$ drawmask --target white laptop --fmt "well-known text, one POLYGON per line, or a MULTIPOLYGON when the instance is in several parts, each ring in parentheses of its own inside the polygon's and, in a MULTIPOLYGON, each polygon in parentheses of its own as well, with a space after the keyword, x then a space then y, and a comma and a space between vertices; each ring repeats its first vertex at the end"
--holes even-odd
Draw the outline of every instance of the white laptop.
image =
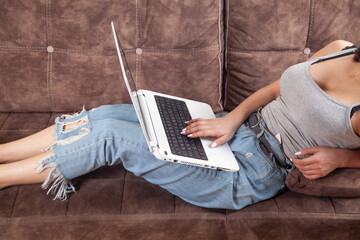
POLYGON ((210 145, 215 138, 190 138, 180 134, 181 130, 186 126, 185 121, 197 118, 216 118, 211 108, 208 104, 146 90, 142 89, 137 89, 134 81, 123 49, 114 26, 114 22, 111 22, 115 42, 122 72, 124 80, 128 90, 138 118, 150 150, 156 158, 166 161, 226 171, 238 171, 239 169, 236 159, 227 143, 212 149, 210 145), (178 114, 177 110, 185 111, 178 114), (175 125, 172 124, 176 121, 175 125))

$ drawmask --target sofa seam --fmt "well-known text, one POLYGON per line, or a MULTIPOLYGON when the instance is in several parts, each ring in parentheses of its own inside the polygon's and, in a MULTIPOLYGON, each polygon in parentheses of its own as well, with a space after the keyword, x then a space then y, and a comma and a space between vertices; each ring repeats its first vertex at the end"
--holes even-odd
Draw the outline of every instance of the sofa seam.
POLYGON ((222 93, 223 75, 223 67, 224 69, 223 63, 221 60, 222 55, 221 36, 221 21, 222 23, 221 15, 221 11, 222 1, 220 0, 218 0, 218 41, 218 45, 219 53, 218 51, 219 70, 218 91, 219 96, 218 99, 217 103, 220 107, 221 112, 222 111, 224 110, 224 106, 222 104, 222 93))
POLYGON ((334 214, 338 214, 337 213, 334 202, 333 203, 332 197, 328 197, 328 199, 329 199, 331 203, 333 208, 334 214))
POLYGON ((1 126, 0 125, 0 130, 3 131, 6 129, 2 130, 4 129, 2 129, 4 126, 7 120, 9 119, 11 112, 8 112, 8 113, 5 120, 3 122, 1 126))
POLYGON ((40 46, 12 46, 0 45, 0 49, 28 49, 26 48, 34 49, 32 48, 37 49, 41 50, 39 49, 41 49, 45 51, 46 51, 46 47, 40 46))
POLYGON ((52 105, 52 101, 50 87, 51 89, 51 80, 52 70, 51 72, 52 64, 52 54, 50 53, 48 53, 47 62, 47 72, 46 76, 47 88, 47 92, 49 100, 49 105, 50 111, 51 113, 53 109, 52 105))
MULTIPOLYGON (((165 49, 157 48, 146 48, 142 49, 143 53, 141 54, 155 54, 159 53, 180 52, 197 52, 218 51, 218 45, 210 45, 210 46, 198 48, 163 48, 165 49)), ((87 55, 85 54, 102 55, 112 55, 117 53, 115 50, 111 51, 84 50, 79 50, 68 48, 54 48, 54 53, 65 53, 82 54, 87 55)), ((40 47, 42 46, 28 46, 30 47, 24 46, 0 46, 0 51, 11 51, 22 50, 28 52, 47 52, 47 46, 40 47)), ((136 50, 134 47, 133 49, 129 49, 123 50, 126 52, 132 52, 136 50)))
POLYGON ((136 14, 136 34, 135 32, 136 38, 136 46, 139 46, 139 34, 140 36, 139 29, 139 24, 138 9, 138 0, 136 0, 136 10, 135 8, 136 14))
POLYGON ((309 27, 307 35, 306 44, 305 42, 306 46, 308 46, 312 39, 312 35, 314 22, 315 14, 314 15, 315 8, 315 4, 314 0, 310 0, 310 10, 309 23, 309 27))
POLYGON ((224 38, 225 39, 224 46, 225 44, 224 49, 225 52, 224 57, 224 70, 226 73, 226 79, 223 80, 225 81, 224 88, 224 101, 223 106, 224 104, 224 109, 226 109, 228 93, 227 89, 228 87, 229 74, 228 69, 227 63, 228 64, 227 58, 228 52, 228 42, 229 28, 228 23, 229 25, 229 9, 230 1, 228 0, 225 1, 226 5, 225 7, 226 19, 226 32, 223 34, 225 35, 224 38))
POLYGON ((18 187, 14 201, 14 203, 13 203, 10 215, 10 218, 13 218, 13 214, 14 210, 18 195, 19 191, 21 186, 18 186, 18 187))
MULTIPOLYGON (((51 113, 53 110, 52 99, 51 95, 52 75, 52 61, 53 61, 51 52, 47 51, 48 55, 47 60, 47 72, 46 76, 47 86, 47 92, 49 100, 49 109, 51 113)), ((51 0, 48 0, 47 2, 46 17, 46 29, 47 45, 50 46, 51 46, 51 0)))
POLYGON ((51 29, 52 31, 51 26, 51 6, 52 0, 48 0, 48 7, 47 11, 48 9, 47 13, 48 11, 47 22, 48 22, 47 27, 47 31, 48 29, 47 33, 48 33, 47 35, 48 39, 47 39, 48 41, 47 42, 50 46, 52 42, 51 29))
POLYGON ((123 192, 121 200, 120 212, 119 215, 124 215, 123 212, 123 207, 125 196, 124 198, 125 192, 126 177, 128 173, 128 172, 124 167, 124 172, 123 187, 122 185, 123 192))
POLYGON ((272 50, 266 51, 268 50, 245 50, 234 48, 228 48, 229 52, 243 53, 250 54, 300 54, 298 53, 302 54, 304 53, 300 50, 282 50, 276 51, 272 50))

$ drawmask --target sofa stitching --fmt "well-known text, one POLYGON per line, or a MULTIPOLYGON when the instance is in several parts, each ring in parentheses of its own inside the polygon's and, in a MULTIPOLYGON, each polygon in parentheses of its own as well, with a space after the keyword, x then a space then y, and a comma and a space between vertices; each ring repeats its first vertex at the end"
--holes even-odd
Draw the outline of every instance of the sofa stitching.
MULTIPOLYGON (((52 63, 52 53, 51 53, 47 51, 48 55, 47 60, 46 78, 47 86, 47 92, 49 100, 49 106, 51 112, 53 108, 52 105, 51 93, 50 89, 51 87, 52 63)), ((48 0, 47 2, 46 17, 46 29, 47 45, 50 46, 51 44, 51 0, 48 0)))
POLYGON ((50 103, 50 111, 54 110, 53 109, 52 97, 51 93, 52 81, 52 68, 53 58, 53 54, 51 53, 49 53, 50 57, 50 61, 49 74, 49 86, 48 90, 50 103))
POLYGON ((51 28, 51 6, 52 0, 49 0, 48 11, 49 15, 48 16, 48 24, 49 34, 48 42, 51 46, 52 41, 52 37, 51 33, 52 29, 51 28))
POLYGON ((139 43, 139 39, 138 34, 139 36, 138 25, 138 0, 136 0, 136 10, 135 8, 136 12, 136 35, 135 33, 136 37, 136 44, 138 47, 139 43))
POLYGON ((141 55, 139 55, 139 59, 138 66, 139 70, 138 81, 138 85, 140 88, 141 84, 141 55))
POLYGON ((140 86, 138 82, 138 70, 139 66, 138 61, 139 63, 139 57, 137 53, 136 56, 136 63, 135 78, 135 83, 138 89, 139 87, 140 89, 140 86))
MULTIPOLYGON (((156 48, 144 48, 142 54, 156 54, 160 53, 179 52, 197 52, 218 51, 218 46, 216 45, 206 46, 208 47, 198 48, 170 48, 166 49, 156 48)), ((54 48, 54 51, 56 51, 56 53, 62 53, 85 54, 103 54, 107 55, 111 54, 115 54, 118 53, 114 50, 115 51, 108 51, 86 50, 78 50, 74 49, 58 48, 54 48)), ((47 52, 47 47, 29 47, 23 46, 25 47, 15 46, 0 46, 0 51, 23 50, 34 52, 47 52)), ((136 50, 134 49, 128 49, 124 51, 127 52, 132 52, 136 50)))
POLYGON ((310 14, 308 34, 307 35, 306 46, 308 46, 312 39, 312 37, 314 18, 315 4, 313 0, 310 0, 310 14))
POLYGON ((40 47, 28 46, 8 46, 0 45, 0 50, 1 48, 8 49, 26 49, 28 48, 33 49, 37 49, 41 50, 39 49, 46 51, 46 47, 42 47, 38 46, 40 47))
POLYGON ((49 102, 50 106, 49 107, 51 112, 52 110, 52 102, 51 91, 52 75, 52 54, 50 53, 48 53, 47 70, 47 87, 47 91, 49 99, 49 102))
MULTIPOLYGON (((46 76, 47 92, 48 98, 50 99, 49 83, 49 72, 50 72, 49 70, 50 66, 50 62, 49 57, 50 59, 50 55, 48 52, 47 57, 47 63, 46 76)), ((50 112, 51 110, 51 105, 50 107, 50 112)))
POLYGON ((250 50, 245 50, 234 48, 228 48, 228 50, 232 50, 230 52, 244 53, 251 54, 269 54, 273 55, 274 54, 299 54, 299 53, 303 54, 303 52, 299 50, 282 50, 276 51, 270 50, 272 51, 260 50, 254 50, 248 51, 250 50))
POLYGON ((221 58, 222 51, 221 42, 221 21, 222 23, 221 14, 221 8, 222 4, 221 0, 219 0, 218 9, 218 45, 219 52, 218 52, 219 70, 218 89, 219 96, 217 102, 220 107, 221 111, 223 111, 222 100, 222 91, 223 77, 222 72, 223 74, 223 68, 221 58))
POLYGON ((228 90, 227 92, 229 74, 227 70, 227 62, 228 46, 228 42, 229 28, 228 23, 229 25, 229 7, 230 1, 228 0, 226 2, 226 12, 225 10, 226 16, 226 30, 224 40, 225 38, 225 45, 224 68, 226 72, 226 76, 224 90, 224 109, 227 104, 227 100, 228 90))

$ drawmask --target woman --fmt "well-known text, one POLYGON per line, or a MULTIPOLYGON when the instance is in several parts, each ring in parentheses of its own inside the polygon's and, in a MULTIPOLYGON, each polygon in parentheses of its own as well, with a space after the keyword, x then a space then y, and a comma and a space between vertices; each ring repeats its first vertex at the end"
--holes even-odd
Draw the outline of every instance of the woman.
POLYGON ((217 137, 210 147, 216 147, 228 142, 238 160, 240 172, 225 172, 167 162, 156 159, 149 151, 134 111, 131 105, 108 105, 71 115, 63 115, 55 120, 56 124, 33 135, 13 142, 0 145, 0 189, 10 185, 37 183, 43 182, 43 188, 50 186, 49 192, 56 193, 55 199, 66 199, 68 193, 75 191, 70 180, 105 165, 114 165, 120 163, 128 170, 152 183, 157 184, 183 199, 195 205, 212 208, 240 209, 250 204, 273 197, 284 189, 284 184, 287 174, 295 166, 309 179, 319 178, 340 167, 360 167, 359 155, 360 141, 360 112, 356 112, 360 99, 360 52, 355 46, 340 52, 341 49, 352 44, 345 41, 335 41, 320 50, 309 61, 295 65, 286 70, 280 79, 254 93, 226 116, 213 119, 191 119, 181 133, 191 138, 209 136, 217 137), (248 117, 259 108, 257 122, 252 124, 248 117), (254 132, 254 126, 260 126, 261 134, 254 132), (264 149, 262 139, 266 139, 269 148, 264 149))

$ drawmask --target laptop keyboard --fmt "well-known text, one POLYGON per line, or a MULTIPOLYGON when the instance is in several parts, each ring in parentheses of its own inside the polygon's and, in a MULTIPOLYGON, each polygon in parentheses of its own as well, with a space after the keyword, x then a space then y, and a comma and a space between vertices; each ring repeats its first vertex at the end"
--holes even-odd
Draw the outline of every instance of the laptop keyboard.
POLYGON ((183 101, 155 95, 155 100, 157 104, 158 108, 165 131, 170 147, 172 154, 182 156, 194 158, 204 160, 208 160, 203 147, 199 138, 190 138, 184 135, 180 134, 181 130, 186 127, 185 121, 191 120, 190 114, 185 102, 183 101))

